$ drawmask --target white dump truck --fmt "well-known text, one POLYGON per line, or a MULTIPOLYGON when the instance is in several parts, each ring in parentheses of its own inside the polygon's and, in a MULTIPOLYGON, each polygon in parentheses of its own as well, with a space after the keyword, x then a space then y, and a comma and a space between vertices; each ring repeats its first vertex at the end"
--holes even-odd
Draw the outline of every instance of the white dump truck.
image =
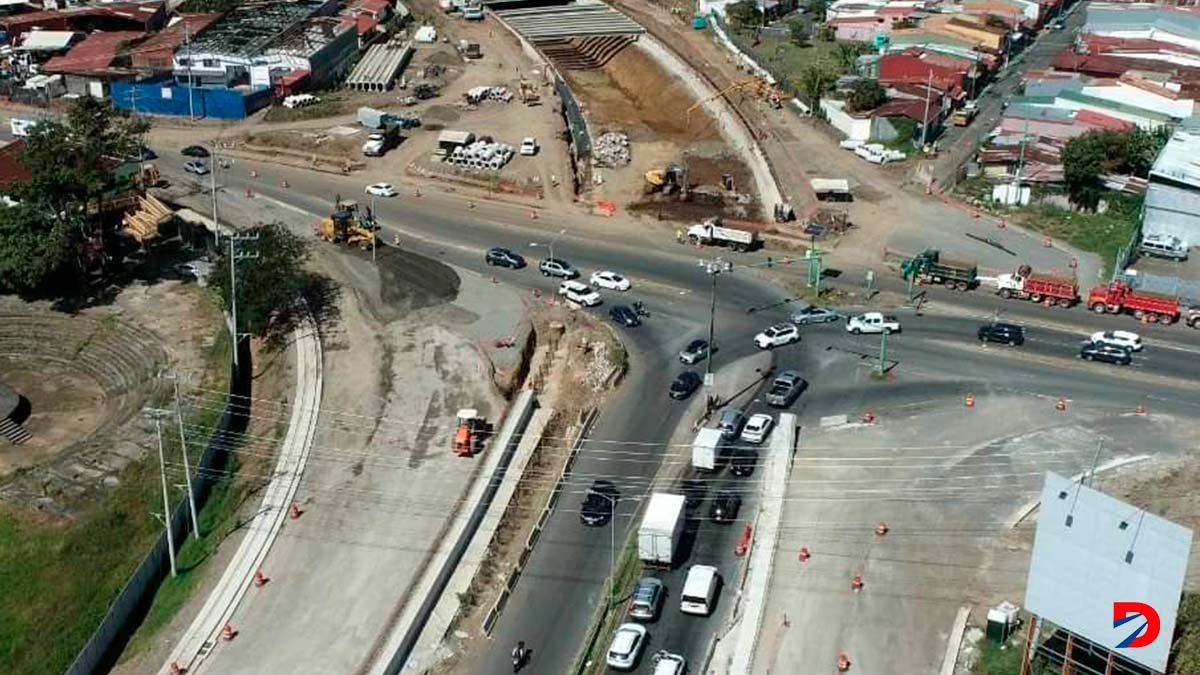
POLYGON ((703 222, 689 227, 686 233, 689 242, 707 245, 717 245, 726 246, 736 251, 746 251, 755 248, 758 242, 757 234, 752 231, 723 226, 719 217, 710 217, 703 222))
POLYGON ((647 566, 669 567, 673 564, 675 555, 684 526, 685 496, 667 493, 652 493, 638 532, 638 546, 640 559, 647 566))
POLYGON ((693 468, 704 471, 715 471, 721 439, 721 430, 710 428, 703 428, 696 434, 692 448, 692 464, 693 468))

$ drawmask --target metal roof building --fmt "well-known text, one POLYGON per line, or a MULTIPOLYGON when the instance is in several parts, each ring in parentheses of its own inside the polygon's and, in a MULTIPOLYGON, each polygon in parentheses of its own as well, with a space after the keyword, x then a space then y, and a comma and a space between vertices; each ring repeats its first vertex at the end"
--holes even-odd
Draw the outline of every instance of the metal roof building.
POLYGON ((1200 123, 1190 128, 1186 126, 1177 129, 1154 162, 1150 172, 1150 182, 1144 206, 1143 235, 1175 236, 1183 241, 1187 247, 1200 245, 1200 123))
POLYGON ((536 44, 540 42, 582 37, 625 35, 636 36, 645 32, 641 26, 610 6, 595 0, 588 0, 560 6, 495 11, 495 15, 527 39, 536 44))

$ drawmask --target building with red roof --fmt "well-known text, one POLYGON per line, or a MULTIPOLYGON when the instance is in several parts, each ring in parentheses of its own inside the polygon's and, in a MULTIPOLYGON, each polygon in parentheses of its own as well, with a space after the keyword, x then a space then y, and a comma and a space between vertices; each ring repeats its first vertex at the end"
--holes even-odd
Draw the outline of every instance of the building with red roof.
POLYGON ((42 73, 63 75, 67 94, 88 95, 102 98, 107 95, 109 82, 120 79, 133 79, 137 73, 130 65, 130 54, 137 42, 144 37, 144 33, 134 31, 94 32, 65 54, 51 58, 39 67, 42 73))
POLYGON ((139 44, 137 49, 131 54, 131 66, 142 75, 169 72, 173 69, 173 58, 176 51, 201 34, 222 15, 218 13, 200 13, 198 14, 179 14, 179 20, 159 32, 152 35, 139 44))
POLYGON ((0 29, 7 33, 10 42, 19 36, 36 29, 45 30, 90 32, 101 31, 129 31, 152 32, 162 27, 167 19, 166 3, 159 1, 146 2, 116 2, 63 9, 38 11, 10 16, 0 17, 0 29))

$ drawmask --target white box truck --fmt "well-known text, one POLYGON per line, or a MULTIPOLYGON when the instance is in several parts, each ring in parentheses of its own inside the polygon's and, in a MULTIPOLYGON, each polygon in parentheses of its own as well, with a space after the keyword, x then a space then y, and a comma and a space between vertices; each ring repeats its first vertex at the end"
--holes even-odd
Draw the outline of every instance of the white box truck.
POLYGON ((684 524, 685 496, 666 493, 653 493, 648 504, 638 532, 638 544, 640 560, 646 565, 668 567, 672 565, 684 524))
POLYGON ((721 441, 721 430, 710 428, 703 428, 697 434, 692 445, 692 466, 696 469, 704 471, 715 471, 717 462, 718 452, 721 441))

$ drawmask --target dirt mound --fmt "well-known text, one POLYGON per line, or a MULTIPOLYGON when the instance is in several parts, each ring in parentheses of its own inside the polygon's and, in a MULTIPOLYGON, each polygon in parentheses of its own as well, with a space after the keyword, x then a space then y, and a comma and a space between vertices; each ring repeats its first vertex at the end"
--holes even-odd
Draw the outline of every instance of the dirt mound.
POLYGON ((669 140, 683 144, 700 141, 721 139, 712 117, 700 109, 692 111, 689 122, 687 111, 698 102, 686 86, 659 65, 635 44, 617 54, 602 69, 586 71, 568 71, 564 73, 573 91, 579 98, 591 123, 599 127, 623 128, 633 141, 669 140))
POLYGON ((463 61, 456 52, 441 50, 434 52, 424 60, 424 63, 443 66, 454 66, 461 65, 463 61))
POLYGON ((423 122, 446 123, 451 123, 459 120, 461 116, 460 111, 451 106, 439 104, 431 106, 420 114, 423 122))
MULTIPOLYGON (((458 296, 461 280, 452 268, 436 260, 403 250, 381 240, 377 246, 375 266, 378 270, 378 293, 359 293, 361 302, 377 321, 384 323, 396 321, 417 310, 453 302, 458 296)), ((367 265, 371 265, 371 251, 347 247, 344 254, 360 259, 367 265)))

